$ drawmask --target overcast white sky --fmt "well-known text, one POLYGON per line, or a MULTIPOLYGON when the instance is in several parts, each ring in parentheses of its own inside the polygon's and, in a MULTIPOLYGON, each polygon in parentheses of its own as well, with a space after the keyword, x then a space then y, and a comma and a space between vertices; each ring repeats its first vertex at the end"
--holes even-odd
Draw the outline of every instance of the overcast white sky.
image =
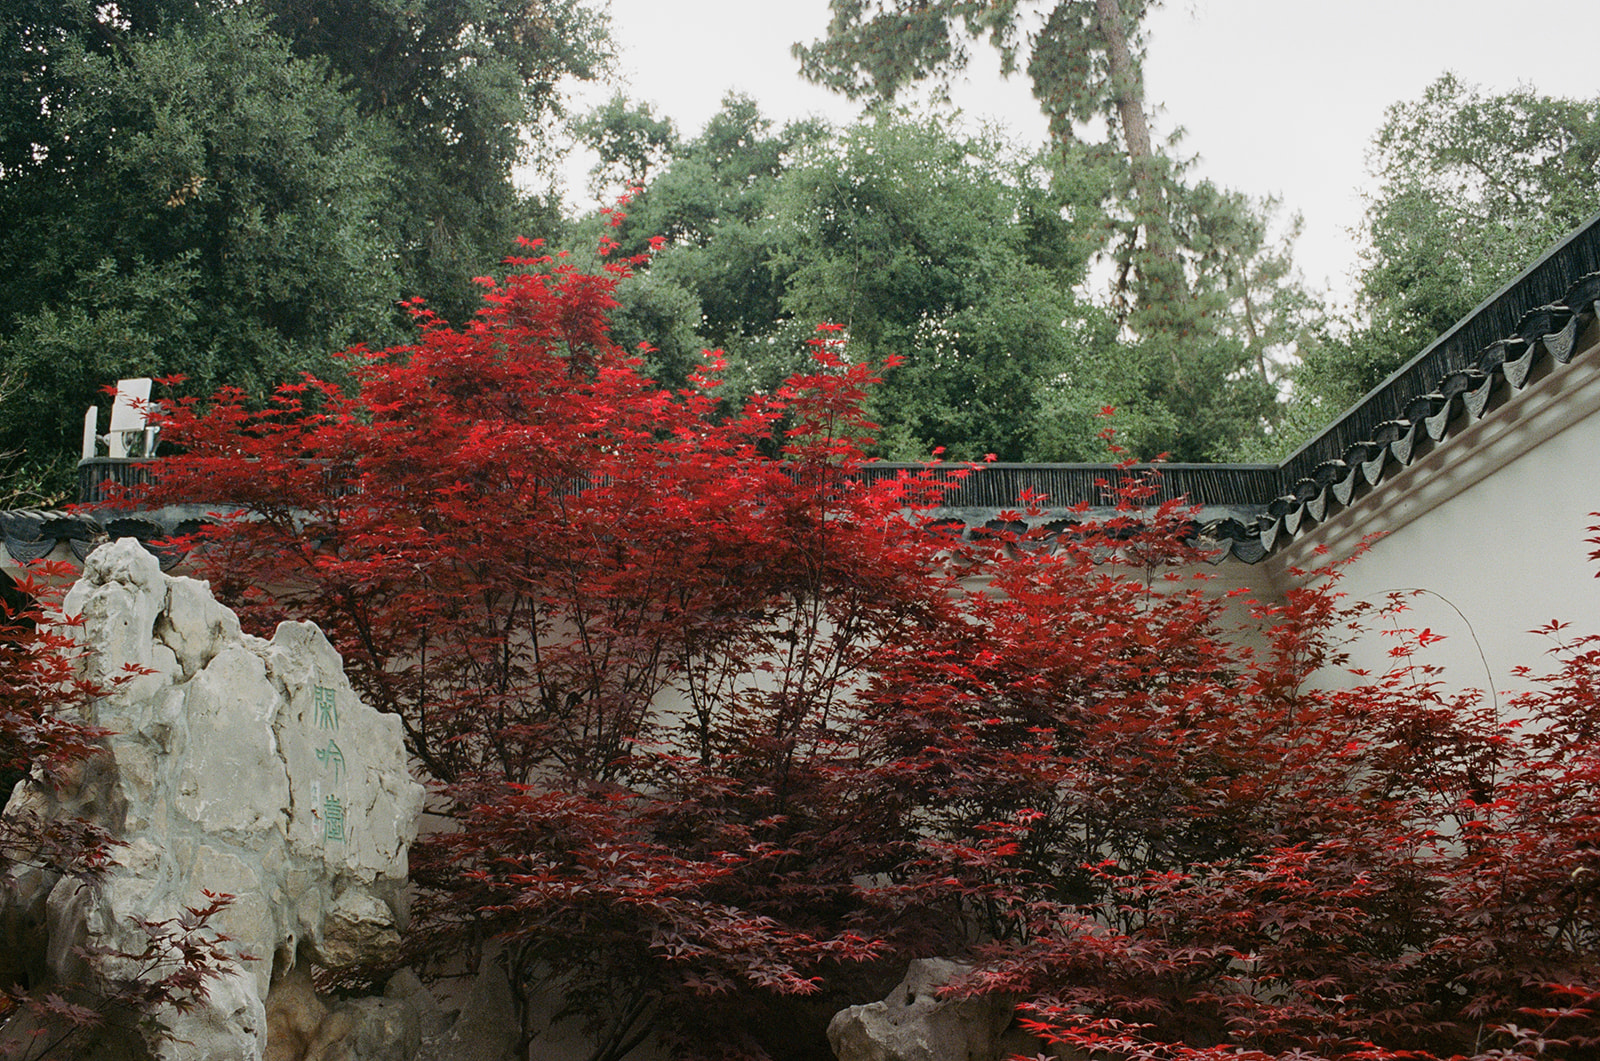
MULTIPOLYGON (((1494 91, 1526 84, 1546 94, 1589 98, 1600 93, 1600 68, 1592 58, 1600 33, 1600 4, 1590 0, 1238 0, 1171 0, 1150 19, 1147 94, 1161 132, 1185 128, 1184 152, 1198 157, 1200 174, 1255 196, 1275 195, 1306 220, 1295 258, 1311 284, 1344 295, 1356 262, 1353 229, 1361 217, 1366 145, 1391 102, 1417 97, 1428 83, 1447 70, 1494 91)), ((635 99, 652 101, 690 135, 698 130, 730 89, 748 93, 777 121, 814 113, 844 123, 855 116, 855 106, 799 79, 789 47, 821 36, 829 18, 827 0, 610 0, 623 89, 635 99)), ((952 96, 968 116, 1002 123, 1023 143, 1043 142, 1044 126, 1024 82, 1002 83, 986 46, 975 50, 975 68, 952 96)), ((614 89, 608 86, 588 96, 596 104, 614 89)))

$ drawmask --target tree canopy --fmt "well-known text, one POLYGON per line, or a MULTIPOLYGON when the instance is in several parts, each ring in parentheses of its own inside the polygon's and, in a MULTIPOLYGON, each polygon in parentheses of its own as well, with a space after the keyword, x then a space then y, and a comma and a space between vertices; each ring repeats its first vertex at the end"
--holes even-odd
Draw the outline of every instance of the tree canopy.
POLYGON ((775 129, 749 100, 732 96, 699 137, 683 140, 643 109, 616 99, 584 125, 602 156, 599 178, 645 178, 618 238, 630 253, 662 240, 652 264, 619 289, 618 338, 653 344, 652 365, 666 383, 680 381, 702 345, 728 351, 732 385, 743 392, 767 389, 801 364, 809 321, 845 323, 855 348, 871 358, 902 357, 873 402, 883 428, 877 454, 915 461, 938 447, 965 458, 993 453, 1005 460, 1095 460, 1102 456, 1095 413, 1107 404, 1119 408, 1124 439, 1137 451, 1183 459, 1224 459, 1260 432, 1275 408, 1269 377, 1316 307, 1293 280, 1285 244, 1272 241, 1263 207, 1203 181, 1184 189, 1185 272, 1192 278, 1182 312, 1169 312, 1166 331, 1136 336, 1117 307, 1091 297, 1091 265, 1103 256, 1117 199, 1117 166, 1082 144, 1028 152, 991 133, 966 133, 945 119, 883 108, 837 131, 809 121, 775 129))
POLYGON ((1600 210, 1600 98, 1577 100, 1542 96, 1526 88, 1492 96, 1448 73, 1430 85, 1418 99, 1394 104, 1374 138, 1369 166, 1378 186, 1368 197, 1355 321, 1333 338, 1309 347, 1297 384, 1297 415, 1310 428, 1336 414, 1441 335, 1530 263, 1532 254, 1560 239, 1600 210))
POLYGON ((605 53, 604 26, 582 3, 542 5, 430 2, 399 9, 360 2, 240 5, 181 0, 110 4, 21 0, 0 15, 0 213, 9 220, 0 233, 0 376, 33 415, 9 420, 0 433, 0 450, 24 453, 33 466, 58 466, 73 458, 83 409, 117 376, 184 373, 201 389, 227 381, 259 392, 308 368, 329 375, 331 354, 358 341, 394 342, 404 333, 399 299, 424 293, 446 313, 469 313, 475 298, 470 278, 490 269, 539 211, 513 188, 511 165, 525 154, 522 129, 555 106, 554 81, 561 75, 592 76, 605 53))
POLYGON ((417 0, 401 5, 383 0, 266 0, 260 5, 270 30, 288 42, 295 56, 326 63, 362 114, 382 118, 387 139, 381 149, 395 176, 389 210, 398 229, 398 265, 408 296, 419 295, 456 320, 477 305, 473 277, 490 271, 520 238, 547 234, 527 229, 539 204, 528 204, 513 182, 513 167, 550 151, 541 131, 564 113, 558 86, 563 79, 595 80, 609 59, 606 16, 595 0, 417 0))
POLYGON ((1143 90, 1141 23, 1160 0, 1006 0, 997 4, 966 0, 831 0, 832 17, 826 39, 794 49, 804 75, 856 98, 891 99, 910 84, 933 79, 943 86, 969 62, 968 44, 986 39, 999 53, 1002 74, 1010 76, 1024 70, 1054 136, 1063 141, 1077 140, 1081 128, 1096 118, 1105 121, 1110 137, 1119 143, 1134 207, 1132 220, 1147 253, 1136 264, 1142 281, 1163 288, 1146 294, 1157 301, 1180 296, 1173 232, 1163 202, 1166 163, 1153 144, 1143 90))
POLYGON ((1132 438, 1147 455, 1160 450, 1179 460, 1228 459, 1259 438, 1276 417, 1275 362, 1284 359, 1319 308, 1293 272, 1287 251, 1298 222, 1289 224, 1289 238, 1269 238, 1272 203, 1258 203, 1205 182, 1189 183, 1174 141, 1163 143, 1153 135, 1144 89, 1141 24, 1156 4, 1142 0, 1009 0, 999 3, 834 0, 827 37, 795 50, 806 76, 856 97, 890 99, 917 81, 945 83, 968 64, 971 44, 986 41, 998 51, 1004 75, 1026 74, 1057 143, 1058 165, 1071 167, 1087 157, 1106 177, 1100 250, 1113 262, 1112 300, 1125 336, 1122 373, 1133 380, 1148 417, 1132 438))
POLYGON ((1087 165, 1065 172, 994 137, 961 135, 938 120, 881 111, 842 131, 807 122, 775 130, 750 101, 732 97, 700 136, 675 148, 631 204, 620 238, 633 251, 661 236, 650 266, 620 288, 619 336, 667 336, 652 358, 666 381, 675 382, 701 346, 724 349, 730 359, 730 385, 743 393, 769 392, 805 362, 810 321, 842 324, 857 355, 876 362, 893 356, 899 361, 873 399, 872 412, 883 426, 875 452, 896 459, 923 460, 937 448, 963 460, 991 453, 1008 460, 1093 458, 1098 455, 1094 411, 1125 396, 1115 380, 1114 323, 1110 314, 1077 295, 1098 238, 1103 177, 1087 165), (659 325, 667 305, 681 307, 677 331, 659 325))

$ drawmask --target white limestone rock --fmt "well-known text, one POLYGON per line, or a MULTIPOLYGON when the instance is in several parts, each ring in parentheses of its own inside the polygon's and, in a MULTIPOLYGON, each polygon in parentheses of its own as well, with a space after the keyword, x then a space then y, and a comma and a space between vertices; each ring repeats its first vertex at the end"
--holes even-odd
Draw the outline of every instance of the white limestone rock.
POLYGON ((946 959, 911 960, 905 977, 883 1001, 850 1007, 833 1016, 826 1033, 838 1061, 996 1061, 1013 1053, 1016 1045, 1006 1034, 1014 1018, 1015 1000, 1003 997, 939 999, 938 990, 971 969, 946 959))
POLYGON ((235 616, 211 597, 207 583, 162 574, 157 561, 130 538, 96 549, 64 606, 83 617, 81 664, 91 677, 119 684, 87 711, 91 722, 111 731, 105 753, 41 790, 20 785, 13 805, 96 820, 121 841, 112 871, 94 894, 69 881, 32 881, 38 870, 19 870, 7 889, 6 936, 19 916, 38 924, 37 899, 19 906, 14 897, 49 895, 43 917, 49 972, 64 981, 81 970, 74 948, 96 943, 137 951, 144 941, 132 918, 161 920, 205 904, 204 889, 235 896, 213 925, 232 938, 242 958, 195 1011, 160 1015, 176 1034, 156 1049, 163 1061, 261 1061, 267 1025, 265 1003, 275 967, 291 969, 302 952, 329 966, 387 957, 398 944, 409 851, 424 793, 408 774, 399 720, 363 705, 346 681, 340 657, 312 623, 283 623, 270 641, 242 634, 235 616))
POLYGON ((341 894, 326 911, 321 939, 308 940, 316 964, 332 968, 357 964, 365 955, 392 953, 400 946, 400 938, 393 912, 389 906, 365 889, 351 888, 341 894))

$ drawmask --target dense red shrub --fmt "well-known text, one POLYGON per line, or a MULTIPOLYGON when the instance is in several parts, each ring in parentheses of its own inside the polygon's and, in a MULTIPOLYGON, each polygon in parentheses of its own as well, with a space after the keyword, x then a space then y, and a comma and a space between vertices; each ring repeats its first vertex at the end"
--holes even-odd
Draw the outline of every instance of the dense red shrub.
POLYGON ((815 1019, 912 955, 962 954, 982 966, 959 990, 1013 992, 1048 1034, 1119 1057, 1374 1057, 1580 1055, 1594 1047, 1595 645, 1572 645, 1555 680, 1515 705, 1536 726, 1512 727, 1408 663, 1349 692, 1318 688, 1349 622, 1329 571, 1274 604, 1249 606, 1210 590, 1185 511, 1135 483, 1058 535, 950 540, 925 521, 943 471, 868 488, 853 474, 872 430, 859 410, 875 375, 825 336, 814 372, 732 414, 716 405, 714 362, 681 394, 659 390, 607 336, 612 284, 628 263, 591 276, 558 256, 517 259, 471 324, 454 329, 420 308, 414 345, 357 357, 354 392, 310 379, 255 409, 237 392, 175 407, 166 430, 185 448, 143 501, 217 499, 240 514, 201 533, 200 561, 250 624, 303 615, 323 624, 367 700, 397 715, 450 823, 415 849, 422 951, 437 953, 492 938, 525 1004, 551 986, 596 1036, 596 1059, 619 1059, 653 1033, 697 1056, 794 1056, 823 1049, 815 1019))

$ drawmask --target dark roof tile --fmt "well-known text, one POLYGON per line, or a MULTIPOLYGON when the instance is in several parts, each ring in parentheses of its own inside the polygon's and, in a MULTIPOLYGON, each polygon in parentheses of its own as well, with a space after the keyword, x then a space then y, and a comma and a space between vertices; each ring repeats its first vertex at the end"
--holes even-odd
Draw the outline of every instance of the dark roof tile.
POLYGON ((1595 271, 1582 277, 1573 283, 1561 300, 1561 304, 1577 313, 1595 313, 1594 303, 1600 300, 1600 271, 1595 271))

